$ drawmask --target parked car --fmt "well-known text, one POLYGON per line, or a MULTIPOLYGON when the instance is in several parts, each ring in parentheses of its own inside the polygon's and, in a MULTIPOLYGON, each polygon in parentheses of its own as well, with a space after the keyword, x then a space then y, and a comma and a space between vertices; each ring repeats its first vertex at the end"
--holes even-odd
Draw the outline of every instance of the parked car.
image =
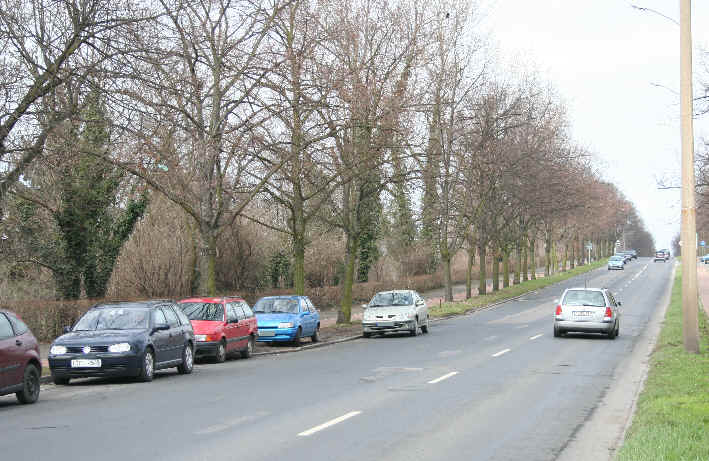
POLYGON ((632 249, 634 250, 629 250, 633 259, 637 259, 638 258, 638 254, 637 250, 636 250, 632 249))
POLYGON ((560 337, 569 332, 601 333, 607 335, 611 339, 615 339, 619 334, 621 311, 620 312, 621 301, 616 301, 610 290, 603 288, 574 288, 565 290, 556 308, 554 320, 554 337, 560 337))
POLYGON ((413 336, 417 336, 419 329, 424 333, 428 333, 429 319, 429 313, 425 300, 416 292, 412 290, 396 290, 376 293, 368 304, 362 305, 365 309, 363 317, 363 337, 369 337, 374 333, 401 332, 408 332, 413 336))
POLYGON ((705 264, 709 264, 709 254, 702 256, 699 258, 700 262, 704 263, 705 264))
POLYGON ((310 337, 312 342, 319 342, 320 318, 319 313, 307 296, 272 296, 261 298, 255 303, 253 310, 256 316, 258 325, 258 333, 257 342, 290 342, 295 345, 299 345, 303 337, 310 337))
POLYGON ((189 319, 194 330, 196 343, 195 357, 206 356, 213 357, 219 363, 224 362, 228 354, 239 352, 242 358, 250 357, 254 348, 254 343, 258 334, 257 320, 249 305, 240 297, 209 297, 205 298, 190 298, 179 301, 178 305, 189 319))
POLYGON ((27 404, 36 402, 39 396, 40 390, 41 365, 38 342, 25 323, 15 313, 0 309, 0 396, 14 393, 19 402, 27 404))
POLYGON ((52 343, 48 358, 54 384, 68 384, 71 378, 94 377, 132 376, 142 381, 152 381, 155 370, 176 367, 181 375, 192 373, 195 342, 193 328, 188 318, 174 302, 165 300, 125 302, 96 305, 88 311, 65 333, 52 343))
POLYGON ((624 257, 620 255, 614 255, 609 258, 607 268, 608 266, 608 270, 614 270, 618 269, 620 270, 624 270, 624 266, 626 263, 626 261, 624 257))
POLYGON ((656 251, 653 261, 655 262, 660 261, 665 262, 668 260, 667 259, 663 250, 658 250, 660 251, 656 251))

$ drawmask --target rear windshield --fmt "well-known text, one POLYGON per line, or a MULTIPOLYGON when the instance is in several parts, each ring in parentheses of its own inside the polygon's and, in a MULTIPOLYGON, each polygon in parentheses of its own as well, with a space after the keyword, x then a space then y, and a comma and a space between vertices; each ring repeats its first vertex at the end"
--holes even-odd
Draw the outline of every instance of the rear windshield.
POLYGON ((219 303, 186 302, 178 304, 182 310, 190 320, 224 321, 224 308, 223 304, 219 303))
POLYGON ((74 326, 73 331, 114 330, 141 329, 147 329, 149 325, 149 312, 147 309, 125 308, 102 308, 89 310, 74 326))
POLYGON ((293 299, 283 298, 265 298, 259 300, 254 306, 253 311, 256 313, 298 313, 298 301, 293 299))
POLYGON ((605 299, 602 292, 593 290, 570 290, 565 295, 562 304, 574 306, 588 306, 601 307, 605 306, 605 299))

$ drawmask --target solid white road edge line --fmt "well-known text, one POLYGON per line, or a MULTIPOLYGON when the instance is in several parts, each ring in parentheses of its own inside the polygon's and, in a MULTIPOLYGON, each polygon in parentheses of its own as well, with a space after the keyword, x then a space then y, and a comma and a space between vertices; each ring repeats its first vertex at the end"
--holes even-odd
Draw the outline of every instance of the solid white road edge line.
POLYGON ((440 377, 435 379, 428 382, 428 384, 435 384, 449 378, 458 374, 460 372, 455 371, 446 374, 440 377))
POLYGON ((503 350, 498 352, 492 355, 492 357, 497 357, 502 355, 510 351, 512 349, 505 349, 503 350))
POLYGON ((543 334, 540 334, 533 336, 528 339, 533 340, 534 340, 539 338, 544 335, 543 334))
POLYGON ((361 414, 361 411, 353 411, 337 418, 331 420, 320 425, 299 433, 298 436, 308 436, 344 421, 357 415, 361 414))

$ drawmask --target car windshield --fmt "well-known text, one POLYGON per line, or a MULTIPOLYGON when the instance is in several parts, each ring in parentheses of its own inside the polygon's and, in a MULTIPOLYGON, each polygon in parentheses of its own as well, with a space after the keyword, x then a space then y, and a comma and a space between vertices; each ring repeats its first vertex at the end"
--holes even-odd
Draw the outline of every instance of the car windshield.
POLYGON ((266 298, 264 299, 260 299, 255 305, 253 311, 256 313, 298 313, 298 300, 279 298, 266 298))
POLYGON ((619 256, 614 256, 609 259, 612 261, 621 261, 623 258, 619 256))
POLYGON ((601 307, 605 306, 605 299, 603 295, 600 291, 590 290, 571 290, 566 293, 562 304, 574 306, 588 306, 601 307))
POLYGON ((224 307, 222 303, 191 302, 179 303, 180 307, 190 320, 222 321, 224 320, 224 307))
POLYGON ((381 293, 377 293, 372 299, 369 304, 369 307, 392 306, 404 306, 413 304, 411 293, 407 292, 385 292, 381 293))
POLYGON ((149 325, 149 312, 147 309, 127 308, 101 308, 90 310, 77 322, 72 331, 114 330, 143 329, 147 329, 149 325))

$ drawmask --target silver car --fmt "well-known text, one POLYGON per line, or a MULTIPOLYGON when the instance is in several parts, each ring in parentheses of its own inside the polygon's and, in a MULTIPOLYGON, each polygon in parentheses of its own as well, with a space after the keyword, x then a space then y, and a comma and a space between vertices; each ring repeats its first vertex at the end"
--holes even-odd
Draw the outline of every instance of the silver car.
POLYGON ((616 301, 609 289, 601 288, 573 288, 565 290, 556 308, 554 323, 554 337, 560 337, 569 332, 589 332, 606 334, 610 340, 618 336, 621 317, 621 301, 616 301))
POLYGON ((419 330, 423 333, 428 333, 429 317, 428 309, 425 301, 419 294, 412 290, 396 290, 377 293, 368 304, 362 305, 365 309, 363 317, 363 337, 369 337, 374 333, 399 332, 407 332, 412 336, 418 335, 419 330))
POLYGON ((612 270, 617 269, 624 270, 625 260, 623 256, 619 255, 615 255, 611 257, 610 257, 608 261, 608 270, 612 270))

